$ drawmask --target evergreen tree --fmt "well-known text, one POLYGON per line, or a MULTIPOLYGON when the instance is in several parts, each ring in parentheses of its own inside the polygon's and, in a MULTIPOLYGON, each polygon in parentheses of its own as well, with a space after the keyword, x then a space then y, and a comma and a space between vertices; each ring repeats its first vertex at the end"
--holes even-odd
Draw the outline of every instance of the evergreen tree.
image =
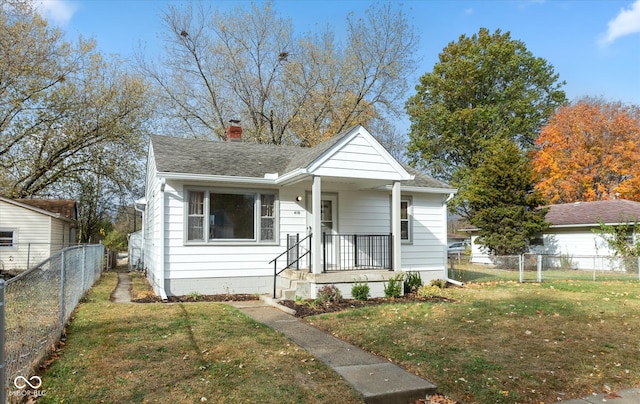
POLYGON ((472 175, 469 188, 462 192, 472 214, 472 224, 479 229, 478 242, 486 247, 488 251, 496 255, 514 255, 526 252, 534 239, 550 225, 544 219, 547 209, 541 208, 542 198, 535 189, 530 161, 514 142, 508 139, 494 141, 494 146, 485 153, 482 161, 472 175))

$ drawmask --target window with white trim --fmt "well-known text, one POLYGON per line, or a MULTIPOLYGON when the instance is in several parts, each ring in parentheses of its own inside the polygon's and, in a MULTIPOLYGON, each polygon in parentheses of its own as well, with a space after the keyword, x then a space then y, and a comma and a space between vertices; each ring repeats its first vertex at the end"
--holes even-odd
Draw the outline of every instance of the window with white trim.
POLYGON ((187 222, 187 240, 192 241, 204 241, 204 197, 205 193, 202 191, 189 191, 187 222))
POLYGON ((240 241, 257 242, 276 242, 276 194, 246 191, 226 190, 189 190, 187 204, 187 232, 186 242, 240 241))
POLYGON ((15 238, 15 231, 11 229, 0 229, 0 247, 14 247, 16 243, 15 238))
POLYGON ((400 220, 401 240, 405 242, 410 242, 412 238, 411 235, 412 230, 411 227, 411 199, 402 199, 400 205, 400 220))

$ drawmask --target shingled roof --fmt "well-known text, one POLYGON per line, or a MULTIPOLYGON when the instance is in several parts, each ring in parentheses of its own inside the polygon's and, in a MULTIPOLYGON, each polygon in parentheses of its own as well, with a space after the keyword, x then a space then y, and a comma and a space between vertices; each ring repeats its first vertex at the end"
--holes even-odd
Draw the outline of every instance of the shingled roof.
MULTIPOLYGON (((157 171, 165 173, 210 175, 221 176, 232 176, 250 178, 264 178, 266 174, 272 174, 276 173, 280 176, 298 169, 306 168, 324 153, 346 136, 356 127, 353 127, 311 148, 303 148, 296 146, 292 146, 190 139, 165 136, 152 136, 151 139, 157 171)), ((403 165, 406 171, 415 176, 414 180, 402 182, 405 186, 452 189, 450 186, 408 166, 403 165)))
POLYGON ((589 225, 597 224, 601 221, 607 224, 614 224, 640 221, 640 202, 618 199, 616 200, 608 200, 550 205, 545 220, 549 222, 554 226, 589 225))
POLYGON ((77 220, 77 212, 76 201, 65 199, 28 199, 25 198, 21 199, 14 199, 15 201, 25 205, 28 205, 55 214, 59 214, 64 217, 71 220, 77 220))

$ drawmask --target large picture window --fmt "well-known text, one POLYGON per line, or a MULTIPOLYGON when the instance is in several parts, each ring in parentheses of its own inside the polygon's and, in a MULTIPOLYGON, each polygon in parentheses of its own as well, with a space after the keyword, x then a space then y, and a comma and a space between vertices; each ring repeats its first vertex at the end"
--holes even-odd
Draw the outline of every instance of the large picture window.
POLYGON ((237 194, 209 193, 209 239, 242 239, 251 240, 255 238, 255 194, 237 194))
POLYGON ((267 193, 216 191, 188 191, 187 212, 187 241, 211 242, 229 240, 263 242, 274 242, 276 238, 276 195, 267 193))

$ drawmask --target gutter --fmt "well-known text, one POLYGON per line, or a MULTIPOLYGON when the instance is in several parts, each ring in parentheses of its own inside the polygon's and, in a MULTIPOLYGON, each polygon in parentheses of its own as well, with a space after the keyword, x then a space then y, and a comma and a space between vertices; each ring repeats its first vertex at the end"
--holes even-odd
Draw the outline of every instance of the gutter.
MULTIPOLYGON (((448 194, 450 195, 446 202, 451 199, 455 193, 457 193, 458 189, 447 188, 425 187, 421 187, 407 186, 401 185, 401 190, 406 192, 421 193, 429 193, 448 194)), ((390 191, 392 189, 390 185, 386 185, 377 189, 382 189, 390 191)))
POLYGON ((267 178, 249 177, 224 176, 201 174, 188 174, 182 173, 158 172, 157 174, 158 178, 169 180, 199 181, 209 181, 224 182, 246 184, 256 184, 275 185, 276 181, 272 178, 273 174, 268 174, 267 178))

